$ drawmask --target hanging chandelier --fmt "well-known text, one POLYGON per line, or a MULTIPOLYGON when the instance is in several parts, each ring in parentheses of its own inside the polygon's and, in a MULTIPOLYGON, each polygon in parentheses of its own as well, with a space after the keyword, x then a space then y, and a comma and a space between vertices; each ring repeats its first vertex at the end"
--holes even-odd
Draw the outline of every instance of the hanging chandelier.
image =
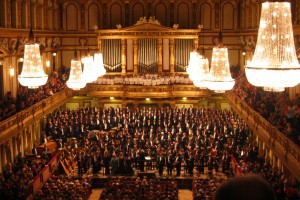
POLYGON ((96 70, 96 66, 94 64, 93 58, 90 54, 88 49, 88 54, 87 56, 82 58, 82 62, 84 66, 82 77, 84 81, 84 82, 88 83, 92 83, 92 82, 97 80, 98 76, 96 70))
MULTIPOLYGON (((192 81, 195 86, 200 88, 201 89, 206 89, 207 87, 207 81, 206 81, 209 70, 208 59, 204 57, 204 47, 202 50, 202 56, 200 53, 201 50, 198 45, 197 50, 190 53, 190 57, 189 64, 186 71, 189 75, 190 80, 192 81)), ((198 44, 200 43, 200 31, 202 27, 200 24, 198 27, 199 31, 198 36, 198 44)))
POLYGON ((85 81, 83 79, 82 74, 82 70, 81 63, 77 58, 77 53, 75 49, 75 59, 71 60, 70 74, 69 77, 68 81, 66 83, 68 87, 74 90, 80 90, 80 89, 85 87, 86 85, 85 81))
POLYGON ((45 85, 48 79, 48 76, 44 71, 41 59, 39 44, 35 43, 34 42, 34 37, 32 29, 30 29, 29 38, 29 43, 25 45, 23 65, 21 74, 18 77, 19 83, 24 86, 26 86, 30 89, 34 89, 39 87, 40 86, 45 85))
POLYGON ((189 63, 187 67, 186 71, 190 77, 193 73, 194 73, 197 67, 198 62, 197 64, 198 58, 197 60, 198 54, 196 51, 192 51, 194 52, 190 52, 190 56, 189 63))
POLYGON ((197 76, 198 77, 194 78, 193 82, 195 86, 201 89, 206 89, 207 87, 207 79, 209 72, 209 62, 207 58, 204 58, 200 55, 198 55, 199 59, 199 62, 197 76))
POLYGON ((206 81, 209 70, 208 60, 209 59, 205 58, 197 52, 191 52, 190 55, 190 60, 189 65, 187 69, 187 73, 189 74, 190 81, 191 80, 195 86, 200 88, 202 89, 206 89, 207 87, 207 83, 206 81))
POLYGON ((103 57, 102 53, 95 53, 94 55, 94 59, 95 75, 96 73, 97 77, 101 77, 101 76, 105 75, 106 71, 105 67, 104 69, 103 57))
POLYGON ((234 87, 235 81, 231 76, 229 63, 228 56, 228 49, 224 47, 223 46, 222 41, 223 39, 221 31, 219 34, 219 43, 218 47, 213 48, 211 64, 211 68, 207 79, 207 88, 211 90, 213 90, 218 93, 222 93, 228 90, 230 90, 234 87))
POLYGON ((250 83, 255 86, 262 87, 267 91, 273 91, 277 92, 284 91, 285 87, 295 87, 300 81, 300 66, 296 54, 294 40, 291 17, 291 7, 289 2, 264 2, 262 6, 260 24, 258 34, 257 43, 252 61, 248 62, 245 68, 247 78, 250 83))

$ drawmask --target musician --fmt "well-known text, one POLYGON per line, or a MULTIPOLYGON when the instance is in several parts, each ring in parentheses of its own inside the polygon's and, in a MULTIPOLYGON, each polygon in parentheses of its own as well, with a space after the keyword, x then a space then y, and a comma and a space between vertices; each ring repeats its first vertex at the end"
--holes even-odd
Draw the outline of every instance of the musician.
POLYGON ((97 175, 100 167, 100 162, 102 161, 98 158, 100 157, 95 154, 93 152, 91 156, 92 157, 91 160, 93 170, 93 174, 94 176, 97 175))
POLYGON ((63 148, 63 144, 62 139, 59 139, 57 143, 57 148, 59 149, 63 148))
POLYGON ((139 152, 138 157, 139 168, 140 172, 144 172, 144 168, 145 158, 145 153, 143 149, 142 148, 139 152))
POLYGON ((35 143, 34 146, 32 149, 32 154, 36 156, 38 155, 37 149, 35 143))
POLYGON ((189 151, 188 159, 189 163, 188 167, 188 171, 190 176, 193 176, 193 171, 195 163, 195 159, 194 155, 190 152, 189 151))
POLYGON ((165 163, 165 159, 162 153, 161 151, 157 159, 157 163, 159 172, 159 175, 162 176, 163 174, 163 170, 165 163))
POLYGON ((103 162, 105 170, 105 175, 109 175, 110 173, 110 168, 109 170, 110 166, 110 162, 111 158, 109 154, 108 150, 106 150, 104 151, 103 162))
POLYGON ((133 160, 130 154, 128 154, 127 158, 125 160, 125 174, 128 174, 133 175, 133 171, 132 164, 133 160))
POLYGON ((174 162, 171 152, 169 151, 166 157, 166 161, 167 171, 168 175, 172 175, 172 173, 174 162))
POLYGON ((177 151, 174 163, 176 168, 176 176, 180 176, 181 169, 181 165, 182 159, 179 154, 177 151))

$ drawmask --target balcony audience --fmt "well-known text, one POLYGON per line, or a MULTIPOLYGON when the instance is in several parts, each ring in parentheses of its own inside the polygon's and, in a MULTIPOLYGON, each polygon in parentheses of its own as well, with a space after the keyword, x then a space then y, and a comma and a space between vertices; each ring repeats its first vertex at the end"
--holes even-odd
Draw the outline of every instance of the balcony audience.
POLYGON ((290 138, 293 141, 300 146, 300 100, 299 93, 295 95, 294 99, 290 99, 287 91, 281 92, 272 92, 264 91, 262 88, 256 87, 250 84, 244 74, 241 71, 237 79, 236 78, 237 83, 234 90, 235 94, 237 95, 251 107, 280 131, 290 138))
POLYGON ((16 99, 12 96, 11 92, 7 92, 7 93, 3 99, 0 99, 0 121, 4 120, 15 114, 20 111, 25 109, 54 94, 55 93, 60 91, 65 88, 66 76, 67 75, 60 72, 56 72, 56 71, 49 75, 47 83, 37 89, 29 89, 26 87, 19 85, 16 99))

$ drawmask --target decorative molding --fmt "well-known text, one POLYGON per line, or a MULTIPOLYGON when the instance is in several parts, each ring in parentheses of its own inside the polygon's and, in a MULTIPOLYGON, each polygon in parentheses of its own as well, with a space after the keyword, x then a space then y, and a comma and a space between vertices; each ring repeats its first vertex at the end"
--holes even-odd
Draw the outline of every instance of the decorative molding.
POLYGON ((133 98, 131 97, 140 98, 144 98, 148 97, 155 98, 163 98, 184 97, 191 97, 210 96, 211 91, 207 90, 203 90, 198 88, 193 85, 172 85, 150 86, 124 85, 107 85, 91 84, 87 84, 87 92, 90 96, 101 97, 108 97, 112 96, 116 97, 133 98))

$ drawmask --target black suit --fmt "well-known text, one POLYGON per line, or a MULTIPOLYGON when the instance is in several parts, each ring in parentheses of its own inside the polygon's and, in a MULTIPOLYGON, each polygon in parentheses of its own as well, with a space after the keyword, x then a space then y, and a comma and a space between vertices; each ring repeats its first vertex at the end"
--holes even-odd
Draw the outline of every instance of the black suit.
POLYGON ((172 157, 173 156, 169 155, 167 156, 166 157, 166 162, 168 175, 172 175, 172 171, 174 162, 172 157))
POLYGON ((32 154, 37 155, 38 155, 37 148, 35 147, 33 148, 32 149, 32 154))
POLYGON ((157 159, 157 163, 159 171, 159 175, 162 176, 163 174, 163 170, 165 163, 165 158, 163 156, 159 156, 157 159))

